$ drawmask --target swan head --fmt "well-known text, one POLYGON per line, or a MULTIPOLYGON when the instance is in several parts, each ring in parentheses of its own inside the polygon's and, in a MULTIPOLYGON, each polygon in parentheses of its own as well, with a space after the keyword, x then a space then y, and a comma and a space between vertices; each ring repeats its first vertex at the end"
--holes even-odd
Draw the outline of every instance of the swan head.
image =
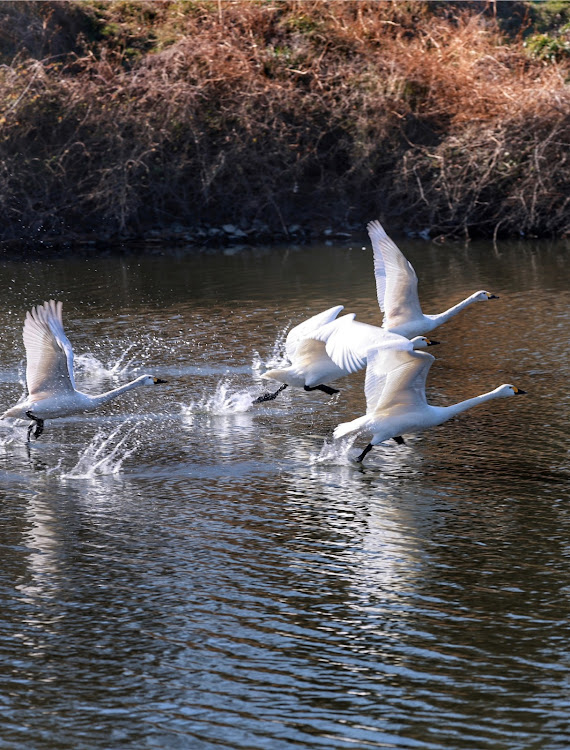
POLYGON ((411 339, 414 349, 421 349, 426 348, 430 346, 439 344, 440 342, 428 338, 424 336, 417 336, 411 339))
POLYGON ((169 381, 149 375, 141 375, 135 382, 142 386, 147 386, 166 383, 169 381))
POLYGON ((484 290, 476 292, 473 296, 475 301, 487 301, 491 299, 498 299, 499 296, 484 290))
POLYGON ((497 397, 508 397, 516 395, 523 395, 527 392, 523 390, 514 385, 510 384, 503 384, 495 390, 497 397))

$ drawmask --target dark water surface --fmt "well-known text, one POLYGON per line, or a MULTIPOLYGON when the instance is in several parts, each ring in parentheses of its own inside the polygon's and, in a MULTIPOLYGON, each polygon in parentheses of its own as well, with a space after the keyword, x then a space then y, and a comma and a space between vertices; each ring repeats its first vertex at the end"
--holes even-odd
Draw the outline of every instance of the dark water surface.
POLYGON ((66 329, 75 349, 78 387, 98 393, 144 372, 168 378, 168 385, 134 391, 96 414, 48 422, 43 436, 26 451, 25 424, 0 423, 1 526, 0 739, 1 748, 272 748, 567 749, 570 745, 570 469, 566 436, 570 401, 568 245, 559 243, 448 246, 403 241, 402 247, 417 269, 424 312, 439 312, 481 287, 500 295, 500 300, 476 304, 436 331, 437 357, 427 382, 430 402, 446 405, 509 382, 529 392, 526 397, 495 401, 420 436, 373 449, 360 471, 344 459, 317 460, 335 425, 364 413, 363 374, 339 381, 339 396, 287 390, 276 401, 251 407, 251 400, 265 389, 258 375, 279 353, 278 339, 287 325, 339 303, 362 321, 380 324, 369 253, 360 244, 286 250, 280 248, 201 256, 65 260, 4 265, 1 276, 3 290, 0 389, 2 410, 21 396, 24 358, 21 330, 26 309, 50 297, 63 300, 66 329))

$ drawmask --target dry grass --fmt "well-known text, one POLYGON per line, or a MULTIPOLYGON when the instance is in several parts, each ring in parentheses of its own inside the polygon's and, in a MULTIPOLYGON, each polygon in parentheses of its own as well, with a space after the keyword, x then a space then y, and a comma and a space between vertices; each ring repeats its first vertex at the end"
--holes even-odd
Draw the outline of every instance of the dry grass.
POLYGON ((423 3, 224 0, 226 2, 3 3, 5 15, 0 44, 5 64, 0 67, 0 209, 4 218, 0 239, 92 233, 102 236, 138 236, 155 227, 231 222, 281 229, 299 223, 314 227, 361 225, 376 215, 406 227, 447 234, 568 234, 570 107, 567 63, 530 59, 520 41, 505 43, 492 16, 470 7, 423 3), (25 45, 16 42, 26 27, 25 45))

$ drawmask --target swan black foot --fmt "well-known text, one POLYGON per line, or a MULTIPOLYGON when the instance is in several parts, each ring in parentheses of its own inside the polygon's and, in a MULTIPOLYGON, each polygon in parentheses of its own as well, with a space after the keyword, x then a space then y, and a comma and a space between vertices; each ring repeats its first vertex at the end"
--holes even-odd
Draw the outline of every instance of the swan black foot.
POLYGON ((399 445, 405 445, 405 441, 402 436, 394 436, 392 439, 399 445))
POLYGON ((26 416, 30 419, 34 421, 29 425, 27 433, 27 441, 30 442, 32 433, 36 441, 44 431, 44 420, 36 417, 30 411, 26 411, 26 416))
POLYGON ((328 395, 334 395, 340 392, 339 390, 326 385, 321 384, 316 386, 310 387, 305 385, 303 390, 308 391, 319 390, 323 392, 328 395))
POLYGON ((283 384, 276 392, 272 393, 266 393, 259 397, 254 400, 253 404, 261 403, 272 400, 276 399, 279 393, 283 391, 287 386, 287 384, 283 384))
POLYGON ((361 454, 356 458, 356 462, 362 462, 365 456, 369 453, 373 446, 369 443, 365 448, 361 454))

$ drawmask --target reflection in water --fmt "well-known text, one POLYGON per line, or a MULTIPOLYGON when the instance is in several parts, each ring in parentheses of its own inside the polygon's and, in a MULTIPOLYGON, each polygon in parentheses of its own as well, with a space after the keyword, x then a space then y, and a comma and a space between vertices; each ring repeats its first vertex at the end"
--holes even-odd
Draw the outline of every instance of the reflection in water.
POLYGON ((428 380, 428 400, 445 405, 507 382, 519 382, 529 395, 477 409, 429 432, 375 448, 364 467, 353 464, 355 449, 331 444, 333 426, 364 412, 363 373, 338 381, 338 396, 287 389, 273 403, 251 404, 260 391, 259 371, 281 359, 287 328, 339 301, 364 322, 380 324, 369 253, 347 247, 199 257, 84 260, 6 267, 4 333, 0 385, 4 403, 13 403, 21 391, 21 317, 38 298, 63 297, 69 334, 78 354, 78 387, 97 390, 147 370, 169 377, 160 395, 143 390, 95 414, 52 421, 42 437, 25 450, 25 426, 0 423, 1 543, 4 605, 0 621, 2 747, 116 747, 339 748, 398 747, 473 749, 568 748, 569 617, 568 542, 570 535, 567 437, 569 358, 561 343, 570 322, 563 247, 514 245, 451 247, 401 242, 420 277, 420 295, 425 312, 443 309, 480 287, 501 295, 494 305, 473 307, 437 331, 441 343, 428 380))
MULTIPOLYGON (((57 534, 53 530, 57 524, 50 507, 40 495, 34 495, 29 499, 27 519, 28 527, 22 536, 22 541, 26 545, 28 556, 27 574, 24 582, 15 587, 23 594, 23 602, 37 606, 41 610, 41 600, 45 597, 54 599, 58 594, 57 574, 59 569, 57 534)), ((41 624, 36 621, 36 625, 41 624)))

